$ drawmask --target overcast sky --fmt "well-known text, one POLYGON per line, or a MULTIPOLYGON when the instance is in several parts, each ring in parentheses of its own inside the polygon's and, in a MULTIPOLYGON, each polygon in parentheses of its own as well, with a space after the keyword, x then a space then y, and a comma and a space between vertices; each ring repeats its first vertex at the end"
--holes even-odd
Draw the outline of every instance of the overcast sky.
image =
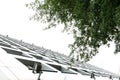
MULTIPOLYGON (((36 45, 47 48, 47 49, 51 49, 51 50, 66 54, 67 55, 68 55, 70 51, 68 47, 68 43, 69 44, 73 42, 73 40, 72 36, 61 32, 61 28, 53 28, 49 30, 43 31, 43 27, 47 26, 46 24, 42 24, 39 22, 38 22, 31 20, 30 22, 29 18, 35 13, 33 11, 25 7, 25 4, 30 2, 34 0, 1 0, 0 3, 0 34, 4 35, 8 35, 13 38, 20 40, 22 39, 24 41, 32 44, 33 42, 36 45)), ((112 47, 108 49, 106 46, 101 47, 100 49, 100 53, 89 62, 90 63, 95 65, 99 67, 101 67, 116 73, 119 73, 120 66, 119 57, 120 59, 120 55, 119 53, 116 57, 113 53, 114 51, 114 45, 112 42, 112 47)))

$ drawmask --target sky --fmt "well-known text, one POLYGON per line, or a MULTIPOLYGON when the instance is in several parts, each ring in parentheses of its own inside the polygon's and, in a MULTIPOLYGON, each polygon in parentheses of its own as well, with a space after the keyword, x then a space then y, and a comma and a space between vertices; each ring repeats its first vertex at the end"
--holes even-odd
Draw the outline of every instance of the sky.
MULTIPOLYGON (((25 4, 30 2, 34 0, 1 0, 0 3, 0 34, 5 35, 7 35, 13 38, 20 40, 22 40, 31 44, 33 43, 34 44, 45 48, 50 49, 54 51, 59 52, 63 54, 69 55, 70 49, 68 48, 68 44, 71 44, 73 41, 72 35, 68 35, 67 33, 63 33, 61 29, 61 25, 60 24, 58 28, 53 28, 49 30, 43 30, 46 25, 47 27, 47 24, 42 24, 39 22, 33 20, 29 20, 29 18, 35 13, 32 10, 25 7, 25 4)), ((107 48, 106 46, 102 46, 99 50, 101 52, 94 57, 93 58, 89 63, 93 64, 94 65, 105 69, 116 73, 120 73, 120 54, 114 55, 114 43, 111 43, 111 46, 113 47, 107 48)))

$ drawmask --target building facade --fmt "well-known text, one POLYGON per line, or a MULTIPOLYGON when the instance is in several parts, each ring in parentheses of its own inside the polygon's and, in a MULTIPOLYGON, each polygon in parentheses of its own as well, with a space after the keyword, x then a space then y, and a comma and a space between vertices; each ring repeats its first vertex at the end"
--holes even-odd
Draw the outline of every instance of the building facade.
POLYGON ((20 40, 14 39, 7 36, 0 35, 0 79, 3 80, 80 80, 78 79, 83 80, 119 80, 119 75, 105 70, 101 68, 99 68, 87 63, 81 63, 77 61, 74 61, 74 63, 71 62, 69 57, 63 54, 46 49, 42 47, 37 46, 32 44, 27 43, 20 40))

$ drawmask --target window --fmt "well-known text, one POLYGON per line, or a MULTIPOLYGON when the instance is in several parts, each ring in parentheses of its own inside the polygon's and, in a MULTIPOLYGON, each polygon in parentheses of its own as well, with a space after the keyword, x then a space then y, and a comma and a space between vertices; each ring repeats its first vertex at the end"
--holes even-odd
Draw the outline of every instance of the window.
POLYGON ((29 54, 32 56, 36 58, 37 59, 47 61, 52 62, 50 60, 38 55, 29 54))
POLYGON ((3 42, 2 43, 0 42, 1 47, 2 46, 9 47, 11 48, 11 46, 3 42))
POLYGON ((63 67, 63 66, 51 64, 47 64, 49 65, 62 72, 62 73, 75 74, 77 74, 69 69, 63 67))
POLYGON ((58 72, 56 70, 52 69, 49 65, 38 62, 37 62, 30 60, 18 59, 17 57, 17 61, 18 60, 22 63, 30 70, 32 70, 33 73, 39 73, 40 71, 53 72, 58 72))
POLYGON ((31 57, 26 55, 23 53, 19 51, 13 50, 13 49, 1 48, 3 49, 8 53, 10 54, 22 56, 31 58, 31 57))

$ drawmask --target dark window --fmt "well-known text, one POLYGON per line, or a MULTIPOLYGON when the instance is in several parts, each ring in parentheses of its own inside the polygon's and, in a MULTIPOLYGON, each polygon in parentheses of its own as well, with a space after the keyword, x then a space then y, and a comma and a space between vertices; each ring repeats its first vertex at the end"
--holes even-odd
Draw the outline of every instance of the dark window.
POLYGON ((72 71, 61 66, 52 64, 47 64, 49 65, 62 72, 62 73, 75 74, 76 74, 76 73, 72 71))
POLYGON ((41 63, 38 63, 33 61, 20 59, 17 58, 17 60, 18 60, 22 63, 27 67, 28 67, 29 70, 33 70, 33 73, 39 73, 41 70, 41 66, 42 68, 41 63))
POLYGON ((5 48, 1 48, 3 49, 8 53, 10 54, 22 56, 31 58, 31 57, 26 55, 19 51, 14 50, 5 48))
POLYGON ((83 75, 89 75, 90 77, 91 74, 92 73, 86 70, 74 68, 70 68, 73 70, 82 74, 83 75))
POLYGON ((37 59, 47 61, 52 62, 49 60, 44 58, 44 57, 36 55, 34 55, 30 54, 37 59))
POLYGON ((42 71, 53 72, 57 72, 57 71, 52 69, 47 65, 43 64, 39 62, 37 62, 30 60, 17 59, 19 58, 16 59, 18 60, 22 63, 27 67, 28 67, 29 70, 32 70, 33 73, 38 73, 42 71))
POLYGON ((23 48, 18 48, 23 51, 29 52, 30 51, 23 48))
POLYGON ((3 42, 1 43, 0 44, 1 46, 10 47, 11 49, 11 46, 3 42))

